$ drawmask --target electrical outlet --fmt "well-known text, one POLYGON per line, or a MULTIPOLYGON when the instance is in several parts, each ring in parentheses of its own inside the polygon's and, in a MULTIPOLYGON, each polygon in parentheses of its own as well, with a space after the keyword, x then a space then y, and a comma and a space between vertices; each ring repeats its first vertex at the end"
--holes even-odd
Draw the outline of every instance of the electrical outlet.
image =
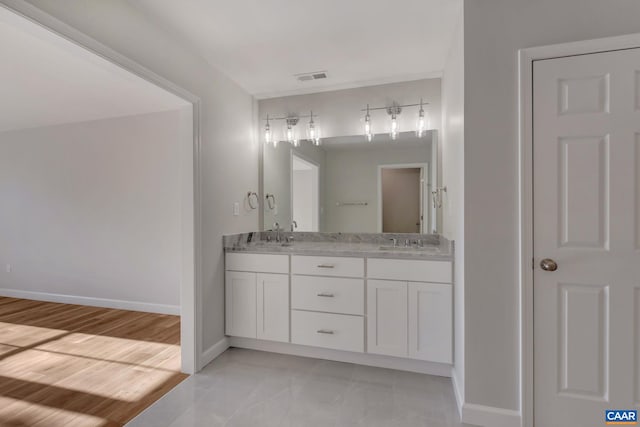
POLYGON ((240 214, 240 206, 239 202, 234 202, 233 207, 233 215, 235 216, 239 216, 240 214))
POLYGON ((5 269, 7 273, 11 273, 12 269, 12 265, 10 264, 6 264, 5 269))

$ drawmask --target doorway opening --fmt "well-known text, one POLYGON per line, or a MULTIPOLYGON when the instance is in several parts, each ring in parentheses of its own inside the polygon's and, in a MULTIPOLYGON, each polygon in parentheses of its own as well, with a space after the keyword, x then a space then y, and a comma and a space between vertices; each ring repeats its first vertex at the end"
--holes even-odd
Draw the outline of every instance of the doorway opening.
POLYGON ((424 233, 429 220, 429 208, 424 204, 428 203, 428 164, 401 164, 399 165, 380 165, 378 172, 378 192, 379 232, 386 233, 424 233))
POLYGON ((317 164, 308 161, 293 153, 292 158, 291 188, 292 186, 292 223, 296 231, 300 231, 315 232, 319 231, 319 168, 317 164))
MULTIPOLYGON (((21 156, 31 163, 31 170, 69 181, 67 188, 82 189, 54 199, 60 207, 57 221, 65 220, 75 240, 61 249, 55 235, 38 239, 40 249, 46 244, 56 250, 27 250, 8 254, 12 258, 38 257, 37 261, 15 263, 31 267, 21 274, 40 275, 42 280, 29 280, 41 287, 24 291, 16 279, 1 291, 4 296, 9 297, 93 306, 108 309, 123 309, 163 316, 179 317, 177 342, 173 344, 178 350, 178 370, 192 374, 200 368, 199 312, 196 305, 198 291, 200 242, 199 235, 200 196, 198 179, 200 99, 142 66, 42 13, 26 13, 5 5, 0 5, 0 30, 21 54, 5 80, 10 83, 11 115, 5 113, 0 128, 6 140, 42 140, 37 155, 21 156), (162 276, 159 265, 172 269, 164 293, 143 289, 141 274, 162 276), (51 252, 56 254, 56 269, 66 260, 64 274, 86 282, 76 284, 46 276, 51 252), (170 265, 148 255, 147 243, 154 239, 162 242, 151 248, 171 258, 170 265), (58 154, 60 161, 47 163, 47 169, 37 167, 30 159, 46 158, 45 150, 58 154), (172 233, 154 231, 168 215, 172 233), (153 212, 153 221, 134 222, 144 216, 143 208, 153 212), (139 263, 122 249, 130 249, 143 259, 139 263), (166 129, 149 122, 154 119, 172 132, 160 133, 166 129), (146 197, 131 197, 133 187, 146 197), (152 175, 152 166, 163 170, 163 174, 152 175), (156 191, 162 184, 157 177, 167 180, 161 191, 156 191), (78 206, 86 208, 81 221, 78 206), (152 235, 153 239, 142 235, 143 230, 152 235), (170 205, 168 209, 158 208, 159 204, 170 205), (171 167, 169 175, 162 160, 171 167), (127 279, 136 286, 124 286, 127 279), (46 61, 46 66, 39 66, 37 61, 46 61), (98 232, 103 240, 92 238, 98 232), (166 196, 171 186, 171 200, 166 196), (96 286, 86 285, 92 279, 96 286), (125 150, 120 146, 130 141, 125 150), (135 246, 129 241, 138 238, 135 246), (164 145, 160 151, 160 137, 164 145)), ((34 216, 42 209, 31 209, 29 218, 20 215, 20 203, 2 205, 14 213, 12 218, 39 223, 47 229, 64 230, 62 226, 51 226, 51 220, 44 215, 34 216)), ((56 193, 39 184, 39 202, 56 193)), ((16 174, 12 180, 25 195, 25 181, 16 174)), ((55 180, 32 177, 32 181, 54 187, 55 180)), ((21 145, 5 143, 5 149, 27 150, 21 145)), ((19 201, 22 194, 14 191, 14 200, 19 201)), ((37 228, 25 225, 18 229, 29 230, 37 228)))

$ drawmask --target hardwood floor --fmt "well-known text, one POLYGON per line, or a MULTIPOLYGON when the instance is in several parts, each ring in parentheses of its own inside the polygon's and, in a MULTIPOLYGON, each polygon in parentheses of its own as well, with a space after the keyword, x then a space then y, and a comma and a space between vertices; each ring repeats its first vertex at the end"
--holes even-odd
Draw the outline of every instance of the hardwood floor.
POLYGON ((180 373, 180 317, 174 316, 0 297, 0 427, 47 426, 122 426, 188 376, 180 373))

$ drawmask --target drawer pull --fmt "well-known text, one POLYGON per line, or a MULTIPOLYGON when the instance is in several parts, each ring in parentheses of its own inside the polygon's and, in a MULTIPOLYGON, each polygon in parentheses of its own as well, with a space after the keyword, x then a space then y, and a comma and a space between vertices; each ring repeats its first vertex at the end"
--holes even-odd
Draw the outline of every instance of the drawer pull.
POLYGON ((336 267, 332 264, 321 264, 316 267, 321 268, 325 268, 332 269, 336 267))
POLYGON ((332 293, 323 292, 316 295, 319 297, 324 297, 333 298, 335 295, 332 293))
POLYGON ((333 330, 321 329, 316 331, 318 332, 316 333, 321 334, 326 334, 333 335, 334 333, 334 331, 333 330))

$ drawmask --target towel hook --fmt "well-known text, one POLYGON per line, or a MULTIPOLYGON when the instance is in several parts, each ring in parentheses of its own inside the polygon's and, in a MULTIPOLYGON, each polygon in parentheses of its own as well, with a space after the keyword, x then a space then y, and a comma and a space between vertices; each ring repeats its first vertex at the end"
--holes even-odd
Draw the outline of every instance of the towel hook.
POLYGON ((276 203, 276 199, 274 194, 266 194, 266 197, 267 205, 270 210, 274 210, 275 208, 276 203))
POLYGON ((257 209, 259 202, 259 198, 256 192, 248 191, 247 196, 247 202, 249 207, 253 210, 257 209))

